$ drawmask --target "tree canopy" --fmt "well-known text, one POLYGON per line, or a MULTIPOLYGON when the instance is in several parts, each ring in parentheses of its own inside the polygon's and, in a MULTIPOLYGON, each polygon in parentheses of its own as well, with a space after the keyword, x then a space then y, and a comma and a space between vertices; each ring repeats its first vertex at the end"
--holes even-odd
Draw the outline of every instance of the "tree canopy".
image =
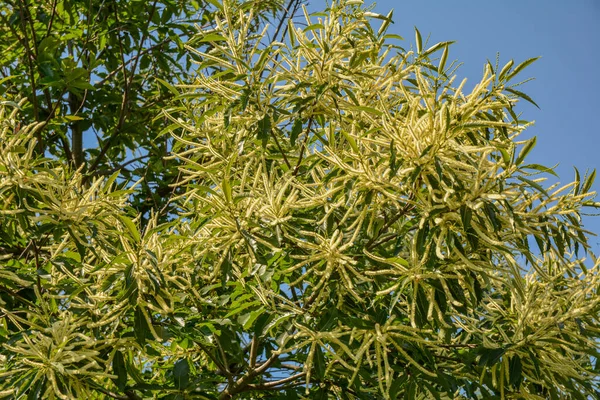
POLYGON ((537 139, 519 138, 530 123, 517 114, 519 100, 535 102, 519 88, 522 70, 536 60, 486 65, 480 82, 469 92, 449 56, 451 42, 425 44, 418 29, 410 48, 388 31, 393 14, 381 15, 356 0, 333 1, 324 12, 311 15, 296 1, 91 1, 57 0, 37 5, 24 0, 6 1, 0 6, 2 23, 0 101, 0 396, 12 399, 170 399, 293 398, 584 399, 600 396, 599 263, 590 247, 581 214, 599 207, 591 190, 595 170, 564 185, 545 183, 554 169, 527 161, 537 139))

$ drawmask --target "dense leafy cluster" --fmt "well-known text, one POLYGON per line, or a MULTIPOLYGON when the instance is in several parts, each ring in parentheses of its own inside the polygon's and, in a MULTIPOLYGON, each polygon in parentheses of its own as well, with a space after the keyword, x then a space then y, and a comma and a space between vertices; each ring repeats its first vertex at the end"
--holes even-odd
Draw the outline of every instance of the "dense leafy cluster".
MULTIPOLYGON (((161 177, 161 162, 171 170, 161 202, 140 209, 146 174, 96 174, 77 163, 69 165, 65 153, 37 150, 49 122, 21 123, 33 99, 1 102, 0 125, 0 394, 8 398, 224 399, 235 398, 466 398, 581 399, 599 395, 599 357, 600 264, 591 252, 581 220, 583 207, 597 207, 590 190, 595 173, 561 187, 543 183, 554 170, 526 161, 536 139, 518 140, 527 125, 513 110, 518 100, 533 101, 517 89, 515 78, 531 61, 486 66, 482 79, 468 94, 456 80, 454 64, 447 66, 450 41, 426 48, 417 30, 414 50, 404 50, 387 31, 392 19, 363 8, 360 1, 333 2, 328 10, 297 23, 288 17, 299 4, 290 1, 274 42, 255 5, 211 2, 211 26, 199 27, 184 56, 196 61, 193 75, 176 85, 173 77, 158 80, 171 99, 146 121, 163 121, 160 129, 135 127, 147 135, 148 161, 161 177), (156 143, 164 143, 169 153, 151 151, 156 143)), ((125 162, 130 146, 114 147, 115 164, 125 162)))

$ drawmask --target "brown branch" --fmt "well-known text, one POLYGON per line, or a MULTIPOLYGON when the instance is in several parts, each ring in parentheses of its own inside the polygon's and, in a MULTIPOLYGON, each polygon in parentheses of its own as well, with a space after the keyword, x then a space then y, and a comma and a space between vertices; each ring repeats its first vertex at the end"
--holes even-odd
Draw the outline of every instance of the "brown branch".
MULTIPOLYGON (((265 383, 259 384, 250 384, 242 391, 261 390, 280 390, 281 386, 299 379, 306 375, 305 371, 292 376, 275 381, 270 381, 265 383)), ((302 384, 298 382, 297 384, 302 384)))
POLYGON ((127 161, 108 170, 100 171, 95 171, 90 175, 93 176, 97 176, 104 175, 102 176, 110 175, 127 166, 131 164, 142 160, 151 156, 150 154, 146 154, 146 155, 141 156, 127 161))
MULTIPOLYGON (((10 27, 9 28, 16 38, 21 44, 25 50, 27 60, 27 64, 29 72, 29 78, 32 89, 33 102, 32 102, 34 118, 37 122, 39 118, 38 102, 37 99, 37 90, 35 78, 35 72, 33 64, 33 55, 30 48, 26 32, 24 32, 25 38, 21 38, 21 37, 18 33, 14 27, 14 25, 10 23, 2 13, 0 13, 0 17, 2 20, 5 26, 10 27)), ((21 12, 21 16, 22 26, 24 26, 23 13, 21 12)))
POLYGON ((156 7, 158 0, 154 0, 147 20, 145 29, 140 40, 138 44, 138 55, 135 59, 132 67, 130 72, 130 76, 129 87, 133 82, 135 76, 135 72, 137 68, 138 63, 140 59, 140 54, 142 50, 142 46, 148 36, 149 27, 156 9, 156 7))
POLYGON ((112 398, 119 400, 128 400, 133 399, 128 395, 120 395, 116 393, 110 391, 99 387, 94 388, 101 393, 112 398))
POLYGON ((303 142, 298 160, 292 175, 295 176, 298 174, 299 170, 304 154, 310 134, 310 131, 312 126, 313 120, 314 120, 312 116, 311 117, 308 122, 306 133, 306 135, 303 142))
POLYGON ((219 395, 219 400, 226 400, 231 399, 237 394, 245 391, 248 386, 252 380, 258 375, 264 372, 279 358, 279 354, 273 354, 269 359, 255 369, 251 369, 243 376, 239 379, 233 384, 229 384, 227 388, 219 395))
MULTIPOLYGON (((89 170, 93 171, 98 167, 115 138, 119 135, 127 113, 127 104, 129 96, 129 90, 135 76, 135 73, 141 53, 141 48, 147 37, 147 32, 156 8, 157 2, 159 0, 155 0, 152 6, 146 25, 146 30, 140 39, 138 46, 138 53, 133 62, 129 78, 128 78, 121 37, 118 34, 119 42, 119 48, 125 85, 118 121, 114 131, 107 139, 89 170)), ((119 23, 117 10, 117 7, 114 8, 115 19, 117 23, 119 23)))
MULTIPOLYGON (((119 118, 112 134, 107 139, 103 145, 98 155, 89 169, 92 172, 98 167, 115 138, 119 135, 122 125, 125 119, 129 90, 129 82, 124 55, 122 40, 119 33, 120 29, 118 30, 117 35, 122 66, 122 71, 124 79, 124 90, 119 112, 119 118)), ((114 8, 115 19, 118 25, 119 21, 118 18, 117 7, 114 8)))
POLYGON ((57 1, 59 0, 53 0, 52 11, 48 25, 47 30, 45 37, 46 38, 50 36, 51 31, 53 24, 54 19, 56 15, 56 11, 57 1))
POLYGON ((414 191, 409 196, 407 201, 403 208, 394 216, 388 221, 385 224, 380 230, 377 235, 370 239, 365 246, 366 250, 371 250, 377 245, 381 244, 386 242, 377 243, 376 242, 381 236, 384 233, 396 222, 402 217, 404 216, 416 206, 412 203, 414 199, 414 191))
POLYGON ((228 372, 223 364, 208 350, 205 346, 200 343, 197 343, 201 350, 214 362, 218 369, 222 374, 226 375, 228 372))
POLYGON ((286 165, 287 165, 288 169, 291 169, 291 165, 288 160, 286 155, 280 144, 274 131, 271 128, 271 133, 280 152, 286 165))

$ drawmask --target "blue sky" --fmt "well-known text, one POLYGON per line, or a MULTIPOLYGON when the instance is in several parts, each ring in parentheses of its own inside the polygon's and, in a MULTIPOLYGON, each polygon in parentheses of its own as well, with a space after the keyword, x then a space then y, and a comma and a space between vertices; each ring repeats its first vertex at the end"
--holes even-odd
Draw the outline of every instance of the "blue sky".
MULTIPOLYGON (((459 78, 467 77, 472 86, 480 80, 486 60, 494 61, 499 51, 501 66, 513 58, 516 63, 535 56, 543 57, 526 69, 522 76, 536 79, 518 88, 534 99, 541 109, 525 104, 520 105, 523 119, 536 121, 535 125, 527 130, 521 138, 537 136, 537 146, 529 155, 531 162, 552 166, 558 163, 557 172, 562 183, 573 181, 573 165, 583 173, 587 169, 600 168, 600 129, 598 121, 600 112, 600 0, 511 0, 497 1, 465 0, 453 1, 439 0, 419 1, 381 0, 376 2, 373 11, 384 15, 394 8, 394 22, 389 31, 404 37, 403 48, 414 46, 414 26, 418 28, 424 39, 430 35, 430 44, 442 41, 457 41, 452 47, 447 61, 458 60, 464 64, 458 71, 459 78)), ((600 234, 600 217, 584 218, 586 228, 600 234)), ((326 7, 325 1, 312 0, 309 8, 314 11, 326 7)), ((590 239, 595 250, 600 250, 600 238, 590 239)), ((596 191, 600 191, 600 177, 593 186, 596 191)), ((371 0, 365 0, 365 5, 374 4, 371 0)))

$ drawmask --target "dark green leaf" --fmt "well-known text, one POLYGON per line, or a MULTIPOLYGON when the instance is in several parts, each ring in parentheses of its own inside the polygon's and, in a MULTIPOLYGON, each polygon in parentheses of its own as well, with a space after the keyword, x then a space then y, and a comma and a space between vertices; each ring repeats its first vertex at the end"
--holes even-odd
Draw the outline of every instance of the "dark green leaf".
POLYGON ((292 146, 295 146, 297 138, 298 138, 301 133, 303 129, 303 125, 301 120, 300 119, 296 119, 293 124, 292 127, 290 135, 290 142, 292 146))
POLYGON ((115 380, 115 385, 122 391, 124 390, 127 383, 127 371, 125 361, 122 352, 116 349, 113 359, 112 366, 113 370, 113 374, 117 376, 115 380))
POLYGON ((173 371, 173 376, 174 380, 175 388, 179 390, 183 390, 187 388, 189 384, 190 368, 187 359, 180 359, 174 364, 173 371))
POLYGON ((271 117, 269 114, 265 114, 263 118, 257 122, 257 139, 261 140, 263 147, 266 147, 269 137, 271 133, 272 126, 271 117))

